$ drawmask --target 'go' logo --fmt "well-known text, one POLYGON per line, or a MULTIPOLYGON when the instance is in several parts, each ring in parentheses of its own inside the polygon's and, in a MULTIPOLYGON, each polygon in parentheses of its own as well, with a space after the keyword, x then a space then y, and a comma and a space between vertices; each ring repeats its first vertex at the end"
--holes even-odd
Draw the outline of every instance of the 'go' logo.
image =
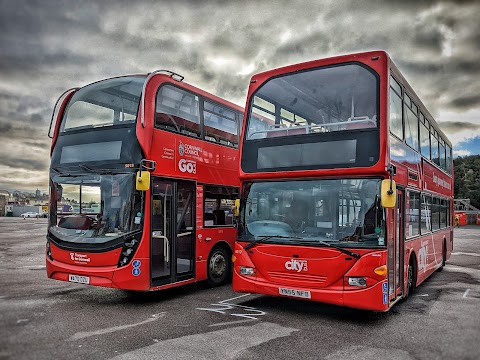
POLYGON ((178 164, 180 172, 187 172, 191 174, 196 174, 196 162, 194 161, 183 159, 181 159, 178 164))

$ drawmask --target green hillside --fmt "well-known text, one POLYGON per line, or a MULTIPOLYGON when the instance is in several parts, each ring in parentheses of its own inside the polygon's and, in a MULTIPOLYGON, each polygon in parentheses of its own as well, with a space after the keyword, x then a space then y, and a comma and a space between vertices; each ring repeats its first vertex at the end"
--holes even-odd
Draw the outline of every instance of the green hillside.
POLYGON ((454 198, 469 198, 471 201, 471 205, 480 208, 480 155, 471 155, 473 156, 459 157, 454 160, 454 198))

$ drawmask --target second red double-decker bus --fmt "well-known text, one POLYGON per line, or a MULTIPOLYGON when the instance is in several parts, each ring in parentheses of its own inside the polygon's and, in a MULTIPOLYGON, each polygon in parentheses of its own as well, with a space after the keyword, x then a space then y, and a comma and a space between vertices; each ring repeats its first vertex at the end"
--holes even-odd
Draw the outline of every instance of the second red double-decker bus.
POLYGON ((46 254, 47 274, 52 279, 131 290, 155 290, 206 279, 214 286, 229 281, 232 249, 236 234, 232 206, 238 196, 239 184, 237 167, 239 128, 243 118, 243 109, 227 101, 185 83, 180 75, 167 71, 159 71, 150 74, 112 78, 66 92, 57 103, 51 125, 52 141, 50 176, 50 207, 46 254))
POLYGON ((247 100, 246 122, 242 134, 240 176, 242 182, 238 238, 234 253, 233 289, 237 291, 307 299, 350 307, 378 311, 387 311, 399 300, 406 297, 433 272, 442 269, 453 248, 452 215, 453 178, 451 145, 420 100, 385 52, 375 51, 325 59, 294 65, 261 73, 252 77, 247 100))

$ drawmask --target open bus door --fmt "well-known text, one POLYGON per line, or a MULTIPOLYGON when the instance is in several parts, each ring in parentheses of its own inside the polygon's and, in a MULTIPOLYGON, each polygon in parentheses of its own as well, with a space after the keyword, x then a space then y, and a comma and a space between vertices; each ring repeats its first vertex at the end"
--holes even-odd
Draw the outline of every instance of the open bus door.
POLYGON ((152 189, 151 222, 151 282, 152 286, 164 285, 194 278, 195 234, 195 182, 167 180, 154 177, 152 189))

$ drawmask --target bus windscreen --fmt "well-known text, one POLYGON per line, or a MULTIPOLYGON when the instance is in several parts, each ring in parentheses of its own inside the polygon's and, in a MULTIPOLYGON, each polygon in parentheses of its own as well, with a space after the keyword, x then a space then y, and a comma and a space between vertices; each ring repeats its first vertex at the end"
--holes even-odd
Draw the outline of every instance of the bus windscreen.
POLYGON ((299 72, 290 73, 270 79, 257 90, 253 97, 247 126, 246 141, 251 140, 274 137, 281 137, 313 133, 321 133, 378 127, 378 76, 365 67, 355 63, 350 63, 334 66, 311 69, 299 72))
POLYGON ((289 244, 307 244, 311 246, 317 245, 322 246, 323 242, 353 247, 376 247, 385 245, 385 230, 384 211, 380 205, 379 191, 380 179, 325 179, 323 180, 308 180, 276 181, 245 183, 243 191, 246 195, 243 212, 240 216, 241 221, 240 232, 240 241, 254 241, 260 238, 268 236, 270 242, 289 244))
POLYGON ((91 128, 124 124, 134 124, 136 121, 138 109, 141 97, 142 88, 146 78, 145 76, 131 76, 104 80, 85 87, 77 91, 72 97, 67 107, 66 114, 61 126, 61 132, 86 128, 91 128))

